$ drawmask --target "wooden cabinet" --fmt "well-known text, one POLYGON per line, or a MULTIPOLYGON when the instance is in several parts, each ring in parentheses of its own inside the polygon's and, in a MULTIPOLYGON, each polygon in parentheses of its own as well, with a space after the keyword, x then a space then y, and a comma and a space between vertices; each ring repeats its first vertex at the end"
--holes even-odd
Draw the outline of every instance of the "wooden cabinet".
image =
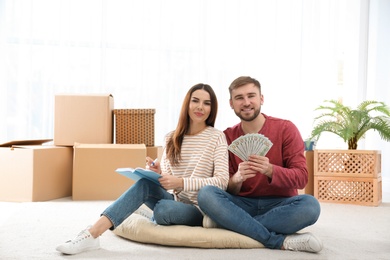
POLYGON ((298 192, 300 194, 307 194, 314 195, 314 151, 305 151, 306 161, 307 166, 308 170, 308 182, 305 188, 303 189, 299 189, 298 192))

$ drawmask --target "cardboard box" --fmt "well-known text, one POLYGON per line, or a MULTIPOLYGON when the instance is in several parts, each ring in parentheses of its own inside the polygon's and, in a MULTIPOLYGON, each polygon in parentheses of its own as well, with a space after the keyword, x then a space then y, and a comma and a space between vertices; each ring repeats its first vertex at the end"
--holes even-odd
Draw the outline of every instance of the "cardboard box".
POLYGON ((0 144, 0 147, 11 147, 15 146, 30 145, 41 145, 44 143, 46 143, 52 141, 52 139, 32 139, 30 140, 15 140, 7 142, 0 144))
POLYGON ((158 161, 161 162, 161 160, 163 152, 163 147, 161 146, 153 146, 149 147, 146 147, 146 153, 150 158, 154 159, 158 158, 158 161))
POLYGON ((113 113, 114 103, 113 96, 108 94, 94 95, 55 95, 55 102, 54 127, 54 144, 64 146, 72 146, 76 143, 95 143, 100 144, 113 143, 113 113))
POLYGON ((73 180, 73 200, 115 200, 132 185, 134 181, 114 171, 118 168, 130 167, 132 168, 145 167, 146 163, 146 148, 144 144, 75 144, 74 149, 73 180))
POLYGON ((72 147, 64 147, 44 145, 27 145, 25 146, 0 147, 0 201, 26 202, 45 201, 64 197, 71 196, 72 192, 72 173, 73 151, 72 147))

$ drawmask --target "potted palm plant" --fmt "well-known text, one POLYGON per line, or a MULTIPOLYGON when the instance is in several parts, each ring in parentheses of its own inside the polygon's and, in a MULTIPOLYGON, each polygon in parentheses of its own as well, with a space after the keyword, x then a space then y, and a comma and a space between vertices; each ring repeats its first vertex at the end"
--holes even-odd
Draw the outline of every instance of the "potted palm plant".
POLYGON ((311 138, 317 140, 323 132, 330 132, 335 134, 342 138, 348 145, 348 149, 357 150, 358 141, 365 136, 365 133, 369 130, 377 131, 382 139, 386 141, 390 141, 390 108, 386 106, 383 102, 373 101, 364 101, 358 105, 356 109, 352 109, 338 101, 332 100, 324 101, 330 105, 321 105, 317 109, 325 112, 315 118, 315 122, 319 122, 312 131, 311 138))
POLYGON ((382 199, 381 162, 381 155, 380 151, 357 150, 358 141, 365 137, 366 132, 370 130, 377 131, 382 139, 386 141, 390 141, 390 109, 385 103, 376 101, 364 101, 357 106, 354 110, 337 100, 327 100, 324 105, 320 105, 316 110, 323 112, 313 120, 315 125, 311 133, 310 140, 318 140, 323 132, 329 132, 337 135, 343 139, 348 145, 348 150, 315 150, 314 155, 314 195, 321 201, 358 204, 375 206, 379 205, 382 199))

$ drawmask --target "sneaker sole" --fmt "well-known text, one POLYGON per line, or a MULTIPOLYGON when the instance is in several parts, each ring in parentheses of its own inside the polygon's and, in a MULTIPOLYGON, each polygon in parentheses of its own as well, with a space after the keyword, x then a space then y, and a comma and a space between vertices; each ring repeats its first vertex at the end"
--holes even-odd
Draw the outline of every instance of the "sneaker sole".
POLYGON ((79 254, 80 253, 93 250, 97 250, 100 249, 100 246, 92 246, 94 247, 90 247, 83 249, 85 250, 79 251, 75 251, 63 249, 59 247, 56 248, 56 250, 64 254, 69 255, 79 254))

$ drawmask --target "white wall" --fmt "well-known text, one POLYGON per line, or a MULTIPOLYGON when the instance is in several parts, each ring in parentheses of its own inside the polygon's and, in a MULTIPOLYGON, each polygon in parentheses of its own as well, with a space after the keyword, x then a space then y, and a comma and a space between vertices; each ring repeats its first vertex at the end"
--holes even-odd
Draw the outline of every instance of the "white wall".
MULTIPOLYGON (((262 83, 265 100, 263 112, 269 115, 289 119, 297 125, 304 138, 310 135, 314 116, 314 109, 326 99, 337 99, 342 97, 346 104, 353 106, 364 99, 382 100, 389 104, 389 45, 389 0, 312 0, 298 1, 282 0, 272 1, 204 0, 190 1, 168 0, 128 1, 85 0, 81 1, 46 0, 14 1, 0 0, 0 127, 0 141, 31 138, 50 138, 53 133, 53 94, 65 92, 87 93, 96 92, 114 94, 116 108, 156 108, 156 144, 162 144, 163 136, 175 127, 183 97, 189 87, 200 82, 208 83, 215 88, 220 104, 216 127, 223 129, 238 122, 228 103, 228 84, 239 75, 249 75, 257 78, 262 83), (342 77, 338 78, 340 68, 342 77)), ((362 149, 380 149, 384 158, 390 158, 389 142, 381 141, 375 133, 367 133, 367 138, 358 145, 362 149)), ((346 148, 346 144, 333 135, 323 135, 316 148, 346 148)), ((390 161, 383 159, 383 176, 389 178, 390 161)))
MULTIPOLYGON (((383 101, 388 105, 390 105, 390 25, 390 1, 386 0, 370 0, 370 9, 368 53, 368 58, 367 95, 367 99, 374 99, 383 101)), ((381 150, 382 154, 382 174, 384 182, 390 183, 390 142, 386 142, 380 139, 380 138, 376 132, 371 132, 366 135, 365 143, 361 146, 367 149, 381 150)))

